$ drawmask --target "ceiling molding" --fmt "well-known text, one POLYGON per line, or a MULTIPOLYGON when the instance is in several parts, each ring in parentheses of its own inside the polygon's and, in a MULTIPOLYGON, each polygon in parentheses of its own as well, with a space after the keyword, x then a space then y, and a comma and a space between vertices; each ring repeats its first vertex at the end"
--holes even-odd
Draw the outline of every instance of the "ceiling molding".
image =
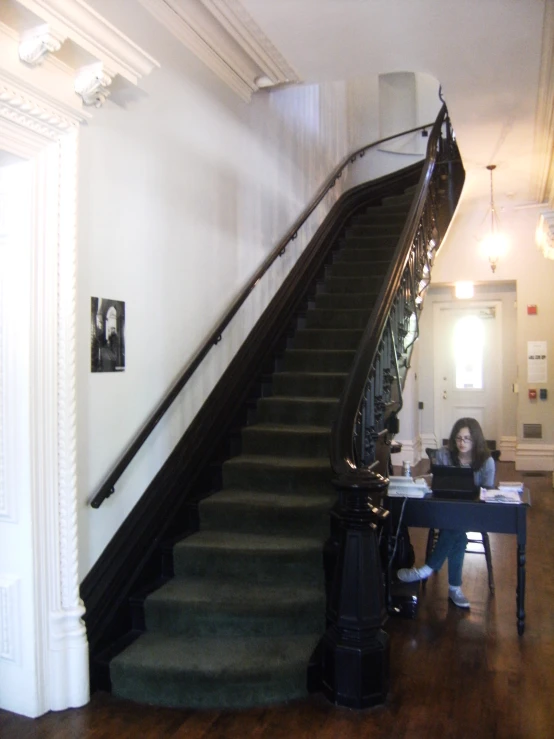
POLYGON ((299 82, 299 77, 238 1, 225 0, 149 0, 138 0, 142 5, 185 46, 191 51, 245 101, 249 101, 253 93, 261 89, 282 84, 299 82))
POLYGON ((547 0, 545 8, 541 54, 541 65, 535 122, 533 177, 534 196, 539 203, 548 202, 554 209, 554 0, 547 0))
POLYGON ((97 13, 82 0, 27 0, 17 0, 18 3, 44 20, 52 31, 62 37, 70 39, 104 64, 105 71, 112 76, 118 74, 133 84, 137 84, 140 78, 150 73, 154 68, 159 67, 159 63, 97 13))

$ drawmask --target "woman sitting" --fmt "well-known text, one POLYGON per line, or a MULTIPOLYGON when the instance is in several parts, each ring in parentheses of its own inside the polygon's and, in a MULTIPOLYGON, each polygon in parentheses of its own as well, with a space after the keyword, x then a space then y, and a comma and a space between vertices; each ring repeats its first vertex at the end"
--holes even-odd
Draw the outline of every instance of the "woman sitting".
MULTIPOLYGON (((495 479, 495 463, 490 455, 480 424, 474 418, 461 418, 453 426, 447 446, 437 450, 435 464, 440 465, 471 467, 474 472, 474 481, 477 486, 493 488, 495 479)), ((448 562, 449 598, 459 608, 469 608, 470 604, 461 589, 463 561, 468 540, 465 532, 455 530, 443 529, 439 532, 438 541, 423 567, 398 569, 397 577, 404 582, 413 582, 428 578, 432 573, 440 570, 447 558, 448 562)))

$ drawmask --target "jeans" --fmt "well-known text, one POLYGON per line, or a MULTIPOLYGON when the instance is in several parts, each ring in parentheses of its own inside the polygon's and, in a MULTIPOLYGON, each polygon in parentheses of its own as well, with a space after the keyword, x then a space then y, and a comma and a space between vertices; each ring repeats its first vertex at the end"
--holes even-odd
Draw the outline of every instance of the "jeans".
POLYGON ((462 570, 465 552, 468 541, 466 533, 454 530, 443 529, 439 531, 438 540, 433 550, 426 563, 429 567, 435 571, 439 571, 448 557, 448 580, 450 586, 460 586, 462 582, 462 570))

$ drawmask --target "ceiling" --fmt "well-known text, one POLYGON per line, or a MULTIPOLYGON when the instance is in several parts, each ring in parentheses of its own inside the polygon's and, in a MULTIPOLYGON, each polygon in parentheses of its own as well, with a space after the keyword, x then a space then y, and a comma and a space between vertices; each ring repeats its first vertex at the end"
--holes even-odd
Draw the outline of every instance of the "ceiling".
POLYGON ((509 200, 511 205, 530 202, 537 196, 533 184, 542 165, 533 158, 538 103, 548 104, 538 99, 545 0, 344 0, 241 0, 242 4, 303 81, 345 80, 362 76, 404 71, 422 72, 433 75, 441 84, 457 136, 467 173, 465 197, 481 197, 489 191, 489 176, 485 165, 496 163, 495 186, 498 201, 509 200))

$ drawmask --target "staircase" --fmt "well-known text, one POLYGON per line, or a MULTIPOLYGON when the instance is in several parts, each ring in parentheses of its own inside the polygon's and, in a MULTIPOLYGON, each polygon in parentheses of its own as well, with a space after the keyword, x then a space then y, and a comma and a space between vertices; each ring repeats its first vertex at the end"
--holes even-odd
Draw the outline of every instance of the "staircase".
POLYGON ((325 628, 325 590, 322 547, 329 533, 329 510, 335 500, 328 454, 331 423, 346 376, 392 257, 412 200, 408 191, 352 218, 316 293, 273 373, 271 396, 259 399, 254 422, 242 429, 242 453, 222 464, 223 488, 200 503, 200 531, 173 546, 174 577, 144 600, 145 632, 110 662, 110 674, 113 694, 136 701, 187 708, 247 708, 304 697, 307 692, 307 666, 325 628))

